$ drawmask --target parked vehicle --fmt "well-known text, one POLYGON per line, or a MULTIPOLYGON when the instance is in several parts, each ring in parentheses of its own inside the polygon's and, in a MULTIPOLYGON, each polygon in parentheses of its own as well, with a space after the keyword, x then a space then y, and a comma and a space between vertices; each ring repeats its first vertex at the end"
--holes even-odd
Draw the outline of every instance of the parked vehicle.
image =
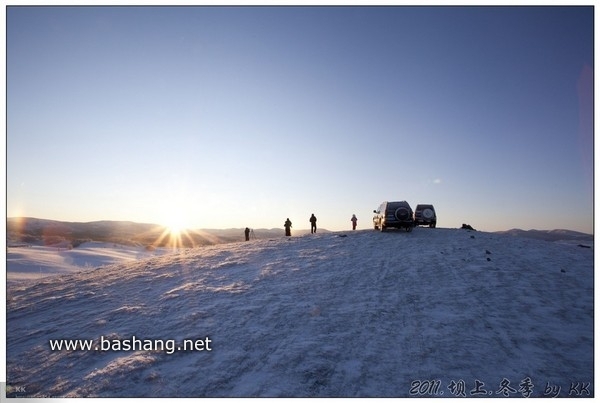
POLYGON ((436 213, 433 205, 429 204, 419 204, 415 209, 414 216, 414 220, 415 226, 422 225, 427 225, 431 228, 436 228, 437 218, 436 213))
POLYGON ((414 224, 413 211, 407 201, 397 201, 389 202, 385 201, 379 206, 378 210, 374 210, 375 215, 373 218, 374 229, 382 231, 382 232, 389 228, 403 228, 408 232, 412 231, 414 224))

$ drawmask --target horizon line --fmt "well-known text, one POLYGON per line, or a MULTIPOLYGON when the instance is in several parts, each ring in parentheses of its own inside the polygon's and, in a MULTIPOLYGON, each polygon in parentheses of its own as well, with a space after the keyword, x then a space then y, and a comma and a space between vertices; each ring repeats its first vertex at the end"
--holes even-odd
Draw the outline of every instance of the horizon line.
MULTIPOLYGON (((59 223, 82 224, 88 224, 101 222, 124 223, 128 223, 144 225, 152 225, 161 228, 168 228, 168 225, 146 222, 141 222, 129 220, 123 220, 105 219, 89 221, 67 221, 52 219, 27 216, 16 216, 10 217, 6 216, 7 221, 13 219, 28 219, 50 221, 59 223)), ((514 227, 509 229, 493 231, 479 230, 475 229, 476 231, 481 232, 499 233, 517 230, 524 231, 537 231, 541 232, 562 231, 569 231, 587 235, 594 236, 594 232, 590 233, 565 228, 543 229, 526 229, 514 227)), ((218 230, 222 231, 231 230, 244 230, 246 227, 213 228, 190 228, 186 227, 182 230, 191 231, 205 231, 218 230)), ((330 230, 326 228, 319 228, 319 230, 329 232, 337 232, 354 231, 351 229, 330 230)), ((263 227, 257 228, 247 227, 248 228, 255 230, 266 230, 271 231, 280 229, 279 227, 270 227, 272 228, 263 227)), ((441 229, 462 229, 459 227, 437 227, 441 229)), ((294 231, 310 231, 309 227, 306 228, 294 229, 294 231)), ((372 229, 368 227, 359 230, 367 230, 372 229)))

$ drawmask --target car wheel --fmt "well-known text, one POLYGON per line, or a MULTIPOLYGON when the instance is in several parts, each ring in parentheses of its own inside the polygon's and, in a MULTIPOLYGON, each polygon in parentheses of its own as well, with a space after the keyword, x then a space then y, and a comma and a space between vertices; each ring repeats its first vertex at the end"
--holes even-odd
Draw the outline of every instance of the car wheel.
POLYGON ((426 220, 431 220, 434 216, 434 214, 432 210, 428 208, 424 210, 423 210, 422 214, 424 218, 428 219, 426 220))
POLYGON ((409 219, 410 217, 410 215, 408 209, 404 207, 399 207, 395 212, 395 217, 400 221, 405 221, 409 219))

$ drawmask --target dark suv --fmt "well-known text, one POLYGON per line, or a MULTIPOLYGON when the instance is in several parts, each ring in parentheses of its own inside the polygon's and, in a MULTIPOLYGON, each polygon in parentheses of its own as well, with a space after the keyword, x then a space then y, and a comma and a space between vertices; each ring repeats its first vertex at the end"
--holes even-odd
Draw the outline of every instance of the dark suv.
POLYGON ((429 204, 419 204, 416 208, 414 214, 414 218, 415 226, 422 225, 427 225, 431 228, 435 228, 436 226, 437 219, 435 211, 434 206, 429 204))
POLYGON ((406 201, 396 201, 392 202, 383 202, 380 206, 378 210, 374 210, 375 215, 373 218, 374 229, 384 231, 389 227, 399 228, 403 228, 408 232, 412 231, 414 226, 413 213, 412 209, 406 201))

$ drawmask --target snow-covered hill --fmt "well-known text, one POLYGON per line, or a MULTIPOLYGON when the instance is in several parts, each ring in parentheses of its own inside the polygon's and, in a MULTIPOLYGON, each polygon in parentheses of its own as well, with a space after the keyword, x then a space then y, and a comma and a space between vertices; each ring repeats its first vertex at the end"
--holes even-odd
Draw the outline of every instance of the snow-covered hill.
POLYGON ((7 385, 9 396, 193 397, 316 396, 330 397, 485 396, 569 396, 594 394, 593 248, 467 230, 416 228, 412 233, 363 231, 321 234, 210 246, 33 281, 9 284, 7 299, 7 385), (90 351, 51 351, 50 340, 93 340, 90 351))
POLYGON ((171 253, 174 249, 166 248, 148 248, 137 246, 128 246, 109 243, 90 241, 77 248, 73 248, 68 245, 43 246, 26 244, 18 247, 8 246, 6 258, 7 266, 7 279, 9 283, 27 280, 36 280, 54 275, 78 272, 116 263, 131 262, 171 253))
POLYGON ((501 231, 496 233, 542 240, 554 242, 572 243, 575 244, 579 243, 586 245, 593 243, 593 235, 579 232, 561 229, 549 230, 530 230, 512 229, 507 231, 501 231))

